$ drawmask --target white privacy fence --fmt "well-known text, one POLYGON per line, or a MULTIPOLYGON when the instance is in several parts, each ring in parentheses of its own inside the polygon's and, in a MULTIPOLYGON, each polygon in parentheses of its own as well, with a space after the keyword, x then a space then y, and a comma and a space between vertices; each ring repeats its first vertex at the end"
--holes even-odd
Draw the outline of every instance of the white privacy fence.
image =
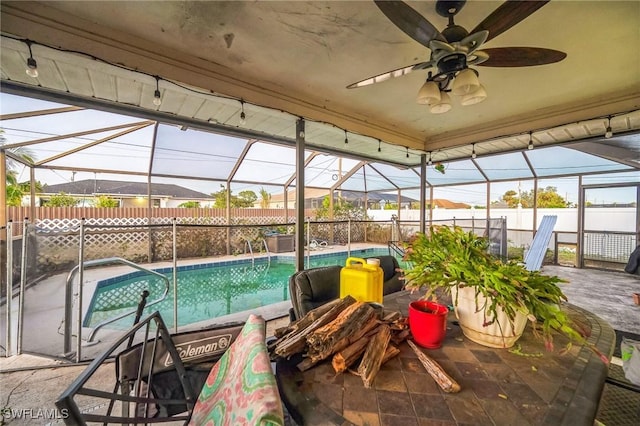
MULTIPOLYGON (((632 207, 623 208, 586 208, 585 230, 615 232, 636 232, 636 209, 632 207)), ((492 208, 490 211, 491 217, 506 217, 508 229, 525 230, 533 230, 533 222, 534 210, 525 208, 492 208)), ((536 229, 544 215, 556 215, 558 219, 554 231, 559 232, 577 232, 579 208, 560 208, 552 209, 538 208, 536 229)), ((486 219, 487 209, 437 209, 432 210, 432 221, 447 220, 452 218, 461 219, 486 219)), ((398 215, 398 210, 368 210, 367 215, 374 220, 390 220, 392 215, 398 215)), ((420 210, 401 209, 399 217, 399 221, 419 221, 420 210)), ((427 220, 429 220, 429 212, 427 212, 427 220)))
MULTIPOLYGON (((577 264, 606 268, 621 269, 628 260, 630 255, 638 244, 637 231, 638 227, 637 209, 632 207, 585 208, 582 244, 582 255, 577 264)), ((558 247, 575 248, 578 244, 579 208, 537 209, 536 223, 534 228, 534 210, 522 208, 491 208, 490 216, 506 218, 508 233, 508 246, 527 249, 544 215, 556 215, 557 220, 554 230, 554 235, 547 248, 557 256, 558 247)), ((470 219, 482 223, 486 217, 487 209, 437 209, 427 212, 427 221, 432 220, 434 224, 447 224, 470 219)), ((401 224, 418 223, 420 211, 404 209, 400 211, 399 220, 401 224)), ((367 214, 375 220, 384 220, 398 214, 398 210, 369 210, 367 214)), ((414 231, 416 226, 410 226, 414 231)))

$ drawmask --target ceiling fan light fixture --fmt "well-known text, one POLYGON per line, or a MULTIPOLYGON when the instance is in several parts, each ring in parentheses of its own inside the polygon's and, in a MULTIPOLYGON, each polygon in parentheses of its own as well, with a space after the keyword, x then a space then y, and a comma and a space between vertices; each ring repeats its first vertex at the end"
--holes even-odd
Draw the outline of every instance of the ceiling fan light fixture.
POLYGON ((425 105, 432 105, 440 102, 441 98, 440 90, 438 84, 432 81, 428 81, 423 84, 418 93, 416 101, 418 104, 425 105))
POLYGON ((467 94, 472 93, 478 90, 480 86, 476 73, 470 68, 466 68, 459 72, 454 81, 452 87, 452 91, 455 95, 462 96, 467 94))
POLYGON ((160 78, 157 76, 155 76, 156 82, 156 88, 154 92, 154 97, 153 101, 152 101, 155 106, 160 106, 162 103, 161 93, 159 89, 159 82, 160 78))
POLYGON ((448 112, 452 108, 451 99, 447 92, 440 92, 441 98, 439 102, 430 106, 430 112, 434 114, 439 114, 448 112))
POLYGON ((38 72, 37 63, 35 59, 33 57, 31 45, 31 41, 27 40, 26 43, 28 47, 29 51, 29 58, 27 58, 27 62, 26 73, 29 76, 33 78, 37 78, 39 74, 38 72))
POLYGON ((605 138, 608 139, 612 137, 613 135, 613 134, 611 126, 611 116, 609 116, 605 133, 605 138))
POLYGON ((614 135, 613 134, 611 126, 606 127, 605 138, 609 139, 610 138, 614 135))
POLYGON ((479 103, 483 101, 487 98, 487 94, 484 87, 481 83, 477 90, 471 93, 466 94, 462 96, 460 103, 464 106, 468 106, 473 105, 479 103))
POLYGON ((246 115, 244 109, 244 102, 241 98, 240 102, 241 104, 241 110, 239 123, 241 124, 239 125, 245 125, 246 123, 246 115))

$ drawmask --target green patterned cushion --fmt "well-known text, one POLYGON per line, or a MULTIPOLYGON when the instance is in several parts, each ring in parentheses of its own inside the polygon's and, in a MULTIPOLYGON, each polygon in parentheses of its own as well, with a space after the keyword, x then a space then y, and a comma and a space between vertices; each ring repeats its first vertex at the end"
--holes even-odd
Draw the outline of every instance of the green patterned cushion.
POLYGON ((189 424, 194 426, 211 425, 227 425, 231 426, 244 425, 284 425, 282 406, 265 342, 265 323, 262 317, 251 314, 248 319, 241 333, 219 361, 211 370, 197 401, 189 424))

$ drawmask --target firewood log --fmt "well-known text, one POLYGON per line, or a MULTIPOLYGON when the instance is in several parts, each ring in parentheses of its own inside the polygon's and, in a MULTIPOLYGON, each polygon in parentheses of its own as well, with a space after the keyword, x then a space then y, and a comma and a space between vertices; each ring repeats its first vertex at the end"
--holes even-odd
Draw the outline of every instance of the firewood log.
POLYGON ((382 325, 379 332, 370 340, 365 351, 361 362, 358 368, 358 372, 361 377, 366 388, 371 388, 374 380, 379 370, 391 336, 390 328, 386 325, 382 325))
POLYGON ((348 295, 342 299, 336 299, 318 307, 310 311, 303 317, 292 324, 293 332, 304 329, 315 322, 320 318, 337 306, 342 308, 336 313, 338 314, 356 301, 352 296, 348 295))
MULTIPOLYGON (((330 309, 324 313, 321 317, 310 323, 305 327, 290 333, 280 340, 275 346, 275 354, 281 357, 287 358, 297 353, 301 353, 305 351, 307 343, 306 337, 317 329, 321 328, 335 320, 341 313, 356 302, 351 296, 347 296, 334 304, 332 304, 330 309)), ((313 318, 312 311, 306 315, 313 318)), ((307 317, 305 316, 300 322, 307 317)))
POLYGON ((342 373, 358 359, 363 354, 370 339, 366 336, 361 338, 342 350, 334 354, 332 361, 332 365, 336 373, 342 373))
POLYGON ((382 359, 381 365, 383 365, 388 361, 396 356, 401 353, 400 349, 390 344, 389 343, 382 359))
POLYGON ((393 332, 392 334, 391 341, 396 345, 398 345, 408 338, 411 334, 409 329, 408 329, 397 332, 393 332))
POLYGON ((321 354, 326 358, 336 351, 348 346, 350 339, 356 340, 354 337, 363 330, 368 323, 375 317, 375 311, 368 304, 361 302, 356 302, 345 309, 332 321, 308 334, 306 339, 308 346, 308 354, 311 356, 321 354), (338 342, 343 344, 342 348, 336 349, 338 342), (342 340, 347 338, 346 342, 342 340))
POLYGON ((302 372, 321 361, 331 356, 331 355, 344 349, 354 342, 358 340, 364 336, 370 334, 371 330, 378 326, 378 321, 373 317, 365 325, 354 333, 346 336, 332 345, 324 347, 321 351, 314 351, 313 348, 309 348, 307 355, 309 357, 297 366, 302 372))
POLYGON ((401 316, 400 312, 394 311, 393 311, 386 313, 387 314, 383 317, 383 321, 389 323, 393 322, 399 319, 401 316))
POLYGON ((418 358, 427 371, 443 390, 448 393, 458 393, 461 389, 460 385, 446 373, 438 363, 425 354, 411 341, 407 340, 408 343, 418 357, 418 358))

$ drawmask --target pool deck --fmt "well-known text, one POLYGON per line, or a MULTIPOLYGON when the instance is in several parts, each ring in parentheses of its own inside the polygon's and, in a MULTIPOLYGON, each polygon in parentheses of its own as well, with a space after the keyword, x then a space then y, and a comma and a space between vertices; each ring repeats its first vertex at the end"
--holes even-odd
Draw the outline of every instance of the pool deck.
MULTIPOLYGON (((640 334, 640 306, 633 304, 632 293, 640 291, 640 276, 593 269, 581 269, 553 266, 544 266, 541 271, 548 275, 556 275, 570 282, 560 285, 571 303, 589 311, 606 321, 616 330, 640 334)), ((86 366, 82 365, 68 366, 68 363, 50 358, 25 354, 6 358, 0 358, 0 400, 8 407, 22 409, 53 409, 55 400, 86 366)), ((275 329, 288 324, 287 310, 290 303, 267 310, 263 314, 267 321, 267 335, 272 335, 275 329)), ((40 419, 11 420, 10 425, 40 425, 44 422, 40 419)), ((333 251, 342 251, 346 248, 340 246, 312 252, 321 254, 333 251)), ((99 280, 98 270, 85 275, 85 279, 99 280)), ((609 405, 607 392, 604 392, 600 404, 600 408, 609 405)), ((48 317, 51 324, 52 313, 44 311, 39 313, 41 321, 48 317)), ((111 269, 101 277, 114 276, 111 269)), ((55 420, 47 424, 63 424, 61 420, 55 420)), ((40 296, 45 298, 52 293, 48 291, 40 296)), ((179 265, 184 265, 188 261, 181 261, 179 265)), ((201 259, 193 261, 203 263, 201 259)), ((352 245, 352 250, 358 249, 352 245)), ((54 323, 54 329, 59 325, 54 323)), ((638 420, 636 416, 632 421, 638 420)))
MULTIPOLYGON (((64 357, 62 334, 64 327, 65 287, 68 273, 63 273, 48 278, 27 289, 25 293, 25 339, 22 351, 56 357, 64 357)), ((111 278, 137 271, 128 265, 116 265, 95 267, 87 269, 83 272, 82 318, 85 318, 90 307, 90 302, 99 282, 111 278)), ((96 335, 101 342, 91 346, 87 346, 82 349, 82 359, 91 359, 104 350, 111 339, 120 334, 123 330, 110 330, 105 326, 96 335)), ((364 244, 358 243, 349 247, 341 245, 326 246, 321 249, 307 251, 304 256, 319 256, 344 252, 349 249, 353 251, 368 249, 387 249, 385 245, 364 244)), ((177 264, 178 268, 201 264, 250 261, 252 255, 240 255, 220 256, 212 258, 180 259, 177 264)), ((266 321, 287 315, 292 303, 288 300, 250 310, 253 314, 261 315, 266 321)), ((220 324, 245 320, 250 311, 244 311, 179 327, 179 331, 198 329, 213 324, 220 324)), ((77 330, 77 284, 74 283, 73 318, 72 330, 77 330)), ((146 268, 156 270, 173 267, 172 262, 158 262, 151 264, 140 264, 146 268)), ((18 302, 14 297, 11 312, 14 329, 18 316, 18 302)), ((295 252, 273 253, 270 257, 295 257, 295 252)), ((256 254, 253 258, 257 261, 267 259, 268 254, 256 254)), ((83 341, 89 334, 92 329, 83 327, 83 341)), ((5 306, 1 306, 0 313, 2 319, 6 318, 5 306)), ((14 349, 17 332, 14 331, 11 335, 14 349)), ((76 345, 74 336, 72 346, 74 351, 76 345)), ((5 338, 2 334, 2 345, 4 346, 5 338)))

